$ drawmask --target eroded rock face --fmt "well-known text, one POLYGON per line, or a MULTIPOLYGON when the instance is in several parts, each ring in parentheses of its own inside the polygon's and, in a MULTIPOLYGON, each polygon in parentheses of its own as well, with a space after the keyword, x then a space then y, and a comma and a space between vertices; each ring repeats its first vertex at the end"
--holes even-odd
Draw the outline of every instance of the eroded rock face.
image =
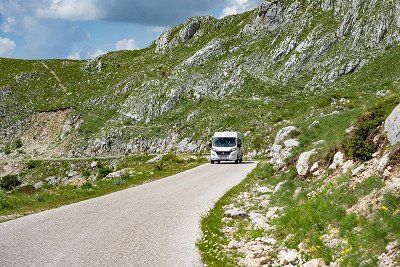
POLYGON ((400 142, 400 103, 393 111, 387 119, 386 119, 384 127, 387 137, 391 145, 394 145, 400 142))
POLYGON ((170 29, 163 33, 157 38, 156 43, 156 48, 155 53, 162 53, 170 50, 174 48, 180 44, 185 42, 194 36, 199 29, 201 24, 200 18, 190 18, 184 25, 177 35, 171 36, 175 29, 170 29))

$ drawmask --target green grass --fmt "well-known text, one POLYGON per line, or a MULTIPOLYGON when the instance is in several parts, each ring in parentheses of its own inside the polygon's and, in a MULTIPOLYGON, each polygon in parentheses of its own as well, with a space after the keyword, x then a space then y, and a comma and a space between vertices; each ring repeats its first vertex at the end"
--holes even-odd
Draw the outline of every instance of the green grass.
POLYGON ((31 185, 12 191, 12 193, 6 193, 0 190, 0 215, 15 215, 19 216, 50 209, 65 205, 100 196, 135 186, 178 173, 191 168, 195 167, 204 162, 204 159, 194 160, 178 160, 173 155, 157 163, 146 163, 149 157, 131 157, 121 158, 118 165, 118 170, 124 168, 131 168, 134 174, 124 176, 119 179, 113 180, 102 180, 108 173, 114 171, 106 160, 99 160, 100 167, 94 169, 87 167, 93 160, 83 161, 40 161, 34 169, 27 168, 26 172, 22 174, 23 178, 32 182, 43 180, 37 178, 36 175, 40 174, 42 178, 55 175, 58 176, 65 175, 65 170, 69 170, 73 168, 80 171, 85 176, 97 175, 97 180, 93 181, 88 180, 86 184, 81 187, 59 185, 55 186, 48 185, 47 183, 40 189, 36 190, 31 185), (163 168, 158 168, 158 164, 162 164, 163 168))
MULTIPOLYGON (((345 175, 334 181, 321 190, 322 181, 318 180, 301 181, 293 169, 286 173, 275 173, 269 164, 260 164, 242 183, 230 191, 218 201, 208 215, 202 219, 201 226, 204 235, 198 244, 204 262, 209 266, 236 266, 239 255, 226 253, 222 248, 228 241, 221 230, 226 225, 222 220, 224 211, 222 206, 230 204, 239 193, 249 190, 255 182, 263 186, 273 187, 281 181, 286 181, 281 191, 271 198, 271 206, 278 206, 285 207, 284 215, 272 221, 271 225, 275 228, 273 232, 253 231, 245 230, 247 223, 239 223, 238 229, 234 235, 237 240, 253 240, 257 237, 274 237, 280 242, 284 241, 289 234, 293 237, 285 241, 286 247, 296 249, 300 242, 305 241, 307 245, 306 259, 321 258, 328 262, 338 260, 342 266, 377 266, 377 256, 384 252, 387 244, 392 240, 399 240, 400 236, 399 198, 392 195, 387 195, 381 210, 371 219, 352 213, 348 214, 346 210, 356 203, 361 198, 383 186, 382 179, 371 177, 358 184, 354 189, 349 187, 350 177, 345 175), (328 232, 329 227, 337 228, 339 232, 339 239, 345 241, 341 247, 333 248, 326 246, 321 237, 328 232), (302 192, 297 198, 293 198, 294 191, 300 187, 302 188, 302 192), (309 192, 315 192, 310 197, 309 192)), ((261 214, 267 211, 260 209, 261 214)))

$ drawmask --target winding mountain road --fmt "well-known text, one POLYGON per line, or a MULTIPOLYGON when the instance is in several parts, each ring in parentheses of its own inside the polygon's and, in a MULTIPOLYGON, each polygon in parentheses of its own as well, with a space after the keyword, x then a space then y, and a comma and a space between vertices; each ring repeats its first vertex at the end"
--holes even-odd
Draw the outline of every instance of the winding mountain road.
POLYGON ((195 245, 196 240, 200 237, 199 223, 202 215, 230 188, 242 181, 249 172, 256 167, 257 163, 247 163, 239 165, 229 164, 205 164, 191 170, 153 182, 104 196, 13 220, 0 224, 0 266, 90 266, 94 265, 119 266, 201 266, 201 261, 195 245))

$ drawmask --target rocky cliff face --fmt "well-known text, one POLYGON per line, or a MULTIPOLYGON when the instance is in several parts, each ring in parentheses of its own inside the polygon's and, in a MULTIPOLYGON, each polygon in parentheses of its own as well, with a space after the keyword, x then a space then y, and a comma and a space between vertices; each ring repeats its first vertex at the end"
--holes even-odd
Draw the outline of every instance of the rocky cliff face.
POLYGON ((192 151, 204 148, 211 133, 215 130, 238 130, 249 133, 248 145, 258 153, 265 153, 267 139, 278 128, 302 114, 305 120, 315 115, 334 111, 328 102, 339 101, 333 92, 347 90, 353 99, 353 107, 362 102, 354 96, 369 93, 368 97, 372 102, 378 91, 395 90, 392 83, 398 79, 397 71, 386 77, 391 82, 380 87, 368 86, 383 79, 380 75, 368 74, 368 80, 360 78, 377 65, 378 60, 396 54, 400 38, 400 2, 390 0, 358 0, 344 1, 340 0, 292 1, 264 1, 256 10, 218 20, 211 17, 194 18, 163 33, 150 47, 140 51, 111 53, 88 62, 50 61, 45 63, 61 78, 56 80, 39 62, 29 62, 2 60, 0 64, 9 69, 2 77, 0 87, 0 110, 2 114, 0 125, 3 135, 3 147, 18 137, 18 130, 9 131, 29 121, 32 113, 74 106, 75 113, 83 122, 74 130, 77 137, 73 143, 66 144, 61 140, 66 154, 73 155, 85 155, 89 156, 141 152, 161 152, 173 149, 192 151), (358 88, 346 89, 346 83, 357 80, 361 81, 358 88))

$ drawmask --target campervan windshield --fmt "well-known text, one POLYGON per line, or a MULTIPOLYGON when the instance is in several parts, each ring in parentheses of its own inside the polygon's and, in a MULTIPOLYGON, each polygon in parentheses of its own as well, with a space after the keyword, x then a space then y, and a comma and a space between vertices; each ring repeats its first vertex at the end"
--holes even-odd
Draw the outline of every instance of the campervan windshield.
POLYGON ((217 138, 213 138, 213 146, 216 147, 235 147, 236 145, 236 138, 226 137, 215 137, 217 138))

